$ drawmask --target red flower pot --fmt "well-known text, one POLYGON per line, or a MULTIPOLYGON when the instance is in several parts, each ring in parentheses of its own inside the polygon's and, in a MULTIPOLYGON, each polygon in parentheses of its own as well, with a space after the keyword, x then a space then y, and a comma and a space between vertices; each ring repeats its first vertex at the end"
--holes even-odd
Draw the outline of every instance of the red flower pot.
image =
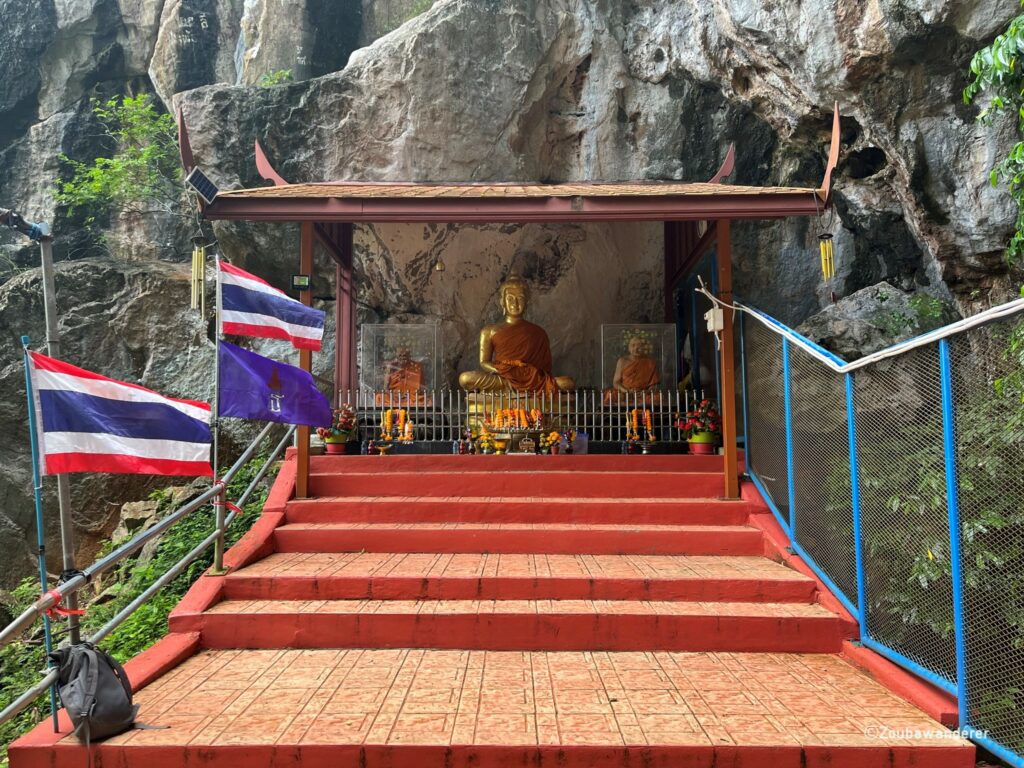
POLYGON ((688 445, 690 454, 697 455, 714 455, 717 451, 717 447, 715 443, 695 442, 689 442, 688 445))
POLYGON ((338 455, 347 453, 347 443, 343 442, 325 442, 325 452, 328 454, 333 454, 338 455))

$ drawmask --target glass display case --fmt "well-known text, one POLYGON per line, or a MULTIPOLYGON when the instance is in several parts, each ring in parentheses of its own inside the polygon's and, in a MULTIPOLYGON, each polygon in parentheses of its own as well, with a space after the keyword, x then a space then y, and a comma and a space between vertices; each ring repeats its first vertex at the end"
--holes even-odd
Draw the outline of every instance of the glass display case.
POLYGON ((393 395, 396 401, 421 397, 437 388, 441 355, 439 326, 435 324, 410 325, 386 324, 362 324, 361 329, 361 348, 359 376, 361 389, 369 390, 384 396, 393 395))
POLYGON ((677 385, 678 356, 676 346, 676 330, 674 324, 603 324, 601 328, 602 384, 607 395, 614 399, 616 394, 660 390, 674 390, 677 385))

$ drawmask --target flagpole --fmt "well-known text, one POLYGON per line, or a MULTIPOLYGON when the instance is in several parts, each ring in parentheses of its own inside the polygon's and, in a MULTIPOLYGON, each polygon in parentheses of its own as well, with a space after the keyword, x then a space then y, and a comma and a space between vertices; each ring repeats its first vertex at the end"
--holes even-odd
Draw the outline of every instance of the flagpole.
MULTIPOLYGON (((220 404, 220 362, 222 334, 222 297, 221 274, 219 250, 215 248, 214 253, 216 280, 216 307, 214 393, 212 405, 212 464, 214 476, 213 480, 214 484, 220 482, 219 471, 219 426, 220 404)), ((220 573, 224 571, 226 488, 218 494, 214 502, 216 525, 218 536, 215 542, 213 572, 220 573)))
MULTIPOLYGON (((45 553, 41 474, 39 462, 39 451, 35 401, 33 390, 28 346, 30 341, 29 336, 25 335, 20 338, 22 343, 29 419, 30 442, 38 550, 38 560, 42 593, 49 592, 45 553)), ((53 668, 53 663, 49 656, 53 649, 50 621, 48 615, 43 614, 44 640, 48 667, 53 668)), ((52 684, 49 689, 51 717, 54 733, 59 731, 57 712, 56 684, 52 684)))

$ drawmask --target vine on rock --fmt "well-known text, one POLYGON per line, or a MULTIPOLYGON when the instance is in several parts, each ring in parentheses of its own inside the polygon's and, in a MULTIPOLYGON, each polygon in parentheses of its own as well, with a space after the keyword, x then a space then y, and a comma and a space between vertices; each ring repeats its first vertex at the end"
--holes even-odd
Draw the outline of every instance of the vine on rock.
POLYGON ((997 114, 1015 113, 1018 135, 1022 140, 1017 142, 1004 159, 991 170, 990 179, 993 187, 1004 181, 1018 208, 1015 230, 1007 248, 1007 258, 1011 264, 1018 264, 1024 254, 1024 75, 1022 59, 1024 55, 1024 13, 1013 19, 1005 31, 994 39, 990 45, 980 50, 973 56, 970 66, 973 79, 963 91, 964 102, 969 105, 982 93, 990 94, 990 99, 977 118, 983 123, 989 125, 997 114))

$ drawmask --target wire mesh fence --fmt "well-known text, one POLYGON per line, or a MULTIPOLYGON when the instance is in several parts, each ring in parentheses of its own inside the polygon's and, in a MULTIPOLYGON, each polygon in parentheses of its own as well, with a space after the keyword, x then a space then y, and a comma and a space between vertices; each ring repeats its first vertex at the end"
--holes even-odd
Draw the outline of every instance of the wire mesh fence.
POLYGON ((962 726, 979 742, 1018 765, 1024 754, 1024 312, 1015 307, 986 324, 864 364, 833 367, 807 342, 782 325, 747 320, 744 327, 748 463, 784 525, 790 519, 787 473, 792 473, 793 541, 859 614, 861 638, 883 654, 959 696, 962 726), (786 377, 782 362, 783 334, 788 335, 790 422, 785 411, 786 377), (853 413, 857 474, 852 476, 848 417, 853 413), (847 400, 846 373, 852 376, 852 402, 847 400), (860 541, 853 535, 859 518, 860 541))
POLYGON ((747 440, 753 468, 755 463, 758 478, 779 510, 785 515, 789 505, 787 481, 785 408, 784 403, 784 382, 781 339, 759 323, 749 322, 745 326, 747 413, 747 440))
POLYGON ((958 498, 961 528, 961 572, 963 584, 966 692, 970 723, 1015 751, 1024 754, 1024 322, 1019 320, 976 329, 951 340, 950 345, 955 423, 956 461, 959 480, 958 498))
POLYGON ((943 442, 940 373, 937 347, 932 344, 857 371, 854 376, 864 565, 867 603, 867 634, 946 680, 955 681, 956 671, 953 635, 953 599, 950 575, 950 542, 943 442))
POLYGON ((844 381, 801 348, 792 345, 790 353, 791 373, 795 528, 793 535, 800 545, 816 562, 852 605, 857 601, 856 564, 851 556, 854 547, 849 446, 844 381))

